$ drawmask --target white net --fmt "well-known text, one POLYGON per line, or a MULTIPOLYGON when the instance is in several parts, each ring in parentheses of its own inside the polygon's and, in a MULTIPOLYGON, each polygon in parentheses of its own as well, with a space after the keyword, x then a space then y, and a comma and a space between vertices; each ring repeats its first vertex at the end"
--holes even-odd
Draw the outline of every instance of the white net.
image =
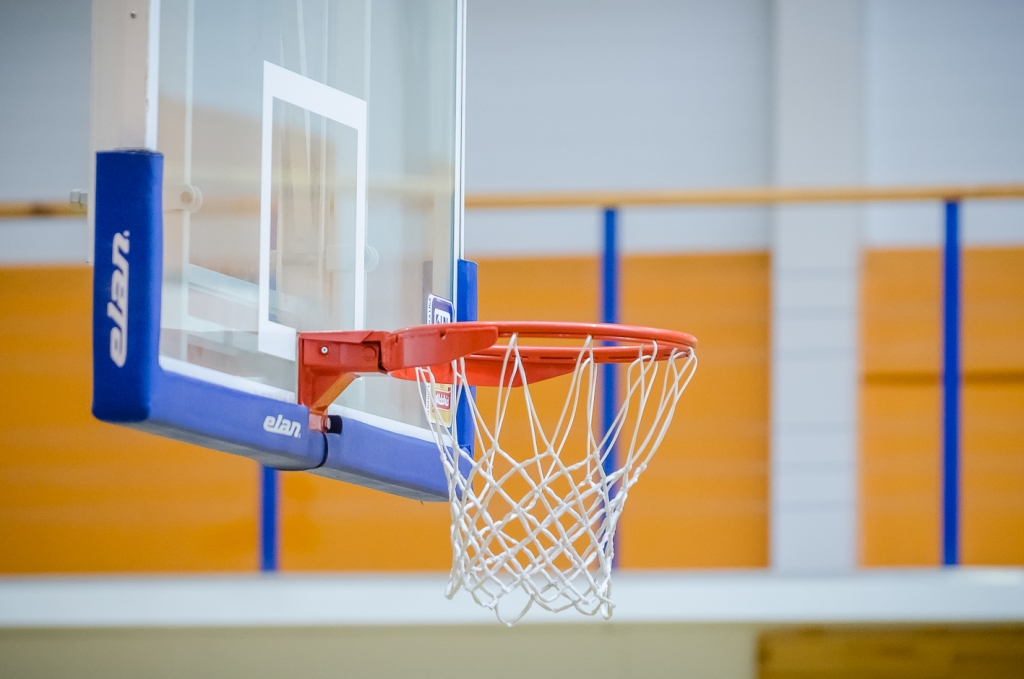
POLYGON ((466 380, 465 359, 452 364, 455 375, 449 413, 456 413, 462 400, 467 404, 475 434, 475 455, 466 450, 466 432, 459 432, 459 418, 443 417, 434 398, 438 385, 430 368, 417 369, 421 394, 449 480, 453 560, 446 597, 466 588, 479 604, 494 611, 500 621, 511 627, 535 604, 553 612, 574 608, 585 615, 612 614, 611 575, 615 548, 615 532, 627 495, 665 436, 680 397, 695 372, 697 361, 693 350, 672 352, 665 361, 656 361, 657 345, 637 346, 637 357, 627 364, 622 401, 606 433, 594 419, 598 372, 594 358, 594 340, 584 339, 573 373, 541 384, 566 391, 557 420, 546 429, 531 391, 516 335, 510 337, 501 368, 501 385, 491 390, 481 402, 493 400, 493 417, 485 416, 466 380))

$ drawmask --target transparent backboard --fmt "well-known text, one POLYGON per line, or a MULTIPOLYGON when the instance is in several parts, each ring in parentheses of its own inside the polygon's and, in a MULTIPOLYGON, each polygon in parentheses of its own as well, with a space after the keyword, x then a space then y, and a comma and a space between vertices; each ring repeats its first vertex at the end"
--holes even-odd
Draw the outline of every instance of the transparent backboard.
MULTIPOLYGON (((455 0, 160 0, 157 147, 164 155, 164 272, 159 363, 166 370, 285 400, 294 400, 296 388, 296 332, 317 330, 392 329, 423 323, 429 294, 453 300, 455 262, 461 254, 461 4, 455 0)), ((416 384, 382 376, 361 379, 346 390, 337 403, 376 422, 427 427, 416 384)))

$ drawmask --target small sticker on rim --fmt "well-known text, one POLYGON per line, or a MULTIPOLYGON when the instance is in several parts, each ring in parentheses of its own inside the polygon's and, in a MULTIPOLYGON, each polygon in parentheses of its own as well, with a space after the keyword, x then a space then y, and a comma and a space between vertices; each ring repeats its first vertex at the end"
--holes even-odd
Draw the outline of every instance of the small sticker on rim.
POLYGON ((451 427, 452 416, 451 415, 451 405, 452 385, 448 384, 436 384, 433 391, 434 408, 431 411, 432 419, 435 412, 439 421, 434 424, 440 424, 446 428, 451 427))
POLYGON ((446 299, 430 294, 427 300, 427 324, 451 323, 454 319, 453 306, 452 302, 446 299))
MULTIPOLYGON (((430 418, 432 423, 438 424, 450 429, 452 422, 452 410, 451 412, 453 386, 449 384, 436 384, 433 389, 432 399, 435 407, 430 409, 430 418), (435 420, 435 412, 438 421, 435 420)), ((427 300, 427 324, 449 323, 454 321, 454 310, 452 302, 446 299, 430 294, 427 300)))

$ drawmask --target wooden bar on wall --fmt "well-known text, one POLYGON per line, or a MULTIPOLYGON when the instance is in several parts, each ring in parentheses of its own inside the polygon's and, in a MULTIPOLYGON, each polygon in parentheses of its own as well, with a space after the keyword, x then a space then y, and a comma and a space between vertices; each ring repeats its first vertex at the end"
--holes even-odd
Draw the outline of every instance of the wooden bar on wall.
MULTIPOLYGON (((707 189, 697 188, 678 189, 476 193, 466 194, 465 209, 597 208, 609 207, 726 206, 826 203, 953 201, 968 199, 1024 199, 1024 184, 1016 183, 997 184, 874 186, 794 187, 772 186, 707 189)), ((17 202, 0 202, 0 219, 84 215, 84 207, 61 201, 21 201, 17 202)), ((259 205, 241 196, 236 200, 229 199, 211 202, 208 208, 228 213, 255 212, 259 205)), ((371 190, 423 190, 420 186, 371 185, 371 190)))
POLYGON ((708 189, 616 190, 503 193, 477 193, 466 195, 466 209, 589 208, 616 207, 727 206, 826 203, 953 201, 967 199, 1024 199, 1024 184, 1001 184, 892 186, 784 187, 778 186, 708 189))

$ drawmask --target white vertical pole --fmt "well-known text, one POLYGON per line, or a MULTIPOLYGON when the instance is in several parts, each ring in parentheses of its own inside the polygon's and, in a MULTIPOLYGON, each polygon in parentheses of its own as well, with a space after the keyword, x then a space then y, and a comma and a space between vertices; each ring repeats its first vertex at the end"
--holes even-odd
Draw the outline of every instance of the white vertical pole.
MULTIPOLYGON (((860 208, 849 206, 794 206, 775 209, 772 252, 770 563, 779 572, 844 572, 856 567, 858 550, 857 503, 858 315, 860 208)), ((781 0, 774 5, 775 81, 775 141, 774 176, 776 184, 854 184, 862 182, 863 4, 858 0, 781 0)))

